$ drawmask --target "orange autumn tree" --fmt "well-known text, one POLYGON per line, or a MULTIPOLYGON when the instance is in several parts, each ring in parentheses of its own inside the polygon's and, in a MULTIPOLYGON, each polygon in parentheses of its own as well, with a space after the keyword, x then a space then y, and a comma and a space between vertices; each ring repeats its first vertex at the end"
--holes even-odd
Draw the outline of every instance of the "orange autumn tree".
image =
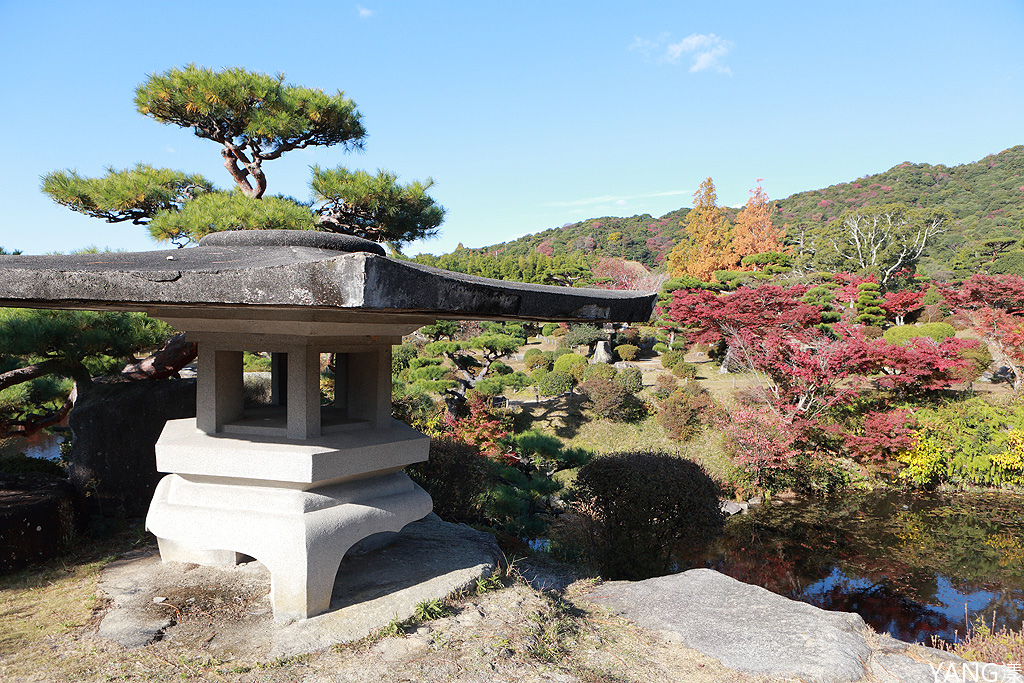
POLYGON ((715 271, 733 268, 738 262, 738 258, 730 250, 730 233, 724 208, 717 206, 716 192, 712 179, 708 176, 694 195, 694 207, 686 216, 686 232, 690 241, 681 242, 671 252, 668 259, 668 268, 673 277, 688 275, 696 277, 704 281, 709 281, 715 271))
POLYGON ((769 204, 768 197, 761 186, 763 179, 758 178, 756 189, 750 191, 750 196, 744 209, 737 215, 733 232, 731 248, 738 260, 742 261, 743 257, 771 252, 788 253, 788 249, 784 246, 785 230, 775 227, 772 222, 772 216, 775 210, 774 204, 769 204))

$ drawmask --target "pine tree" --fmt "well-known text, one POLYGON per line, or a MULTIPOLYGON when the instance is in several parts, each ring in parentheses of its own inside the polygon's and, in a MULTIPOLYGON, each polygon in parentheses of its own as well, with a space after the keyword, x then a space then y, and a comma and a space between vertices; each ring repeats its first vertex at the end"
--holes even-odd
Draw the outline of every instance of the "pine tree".
POLYGON ((148 226, 154 239, 172 241, 180 247, 213 231, 244 229, 309 229, 341 232, 389 243, 397 253, 405 242, 435 235, 446 211, 425 193, 434 181, 399 184, 395 174, 382 170, 375 174, 338 168, 329 172, 314 166, 313 188, 318 208, 289 197, 264 195, 268 186, 262 162, 279 158, 286 152, 311 146, 342 145, 348 149, 360 149, 366 133, 354 103, 341 92, 329 96, 320 90, 285 84, 283 75, 271 76, 234 67, 217 72, 192 64, 153 75, 136 89, 136 110, 159 121, 191 129, 196 136, 219 143, 225 166, 237 185, 235 192, 218 191, 202 176, 142 165, 121 171, 110 168, 102 178, 86 178, 72 170, 56 171, 43 177, 42 191, 65 207, 111 222, 127 221, 148 226))

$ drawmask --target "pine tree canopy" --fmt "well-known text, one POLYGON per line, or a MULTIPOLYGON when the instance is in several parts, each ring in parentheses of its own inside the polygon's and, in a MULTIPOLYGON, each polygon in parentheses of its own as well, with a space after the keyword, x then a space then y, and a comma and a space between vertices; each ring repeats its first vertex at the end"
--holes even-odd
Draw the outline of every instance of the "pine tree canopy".
POLYGON ((283 74, 272 76, 232 67, 218 72, 191 64, 182 69, 175 67, 161 74, 153 75, 136 89, 135 103, 138 111, 159 121, 193 129, 196 136, 223 144, 224 163, 241 190, 251 197, 260 198, 266 190, 267 182, 261 167, 262 162, 278 158, 285 152, 313 145, 328 146, 341 144, 350 149, 359 149, 366 134, 354 102, 339 92, 330 96, 320 90, 285 84, 283 74))
POLYGON ((157 213, 177 210, 189 199, 212 190, 212 183, 198 174, 187 174, 169 169, 157 168, 140 163, 133 168, 119 170, 109 167, 105 175, 97 178, 82 177, 74 170, 55 171, 42 176, 42 191, 59 204, 78 212, 113 223, 131 220, 136 225, 148 223, 157 213))
POLYGON ((251 198, 236 189, 229 191, 216 191, 201 195, 186 203, 180 211, 164 212, 157 215, 148 227, 153 238, 159 241, 171 240, 177 243, 190 240, 196 242, 211 232, 248 229, 287 229, 308 230, 317 229, 316 219, 308 207, 291 198, 279 196, 265 196, 260 199, 251 198))
POLYGON ((375 175, 361 170, 352 171, 340 166, 334 169, 324 169, 313 165, 311 186, 316 202, 322 205, 315 211, 320 217, 320 227, 327 230, 355 235, 376 241, 383 241, 399 245, 436 234, 447 211, 425 193, 435 184, 432 179, 404 184, 398 183, 396 174, 380 169, 375 175))

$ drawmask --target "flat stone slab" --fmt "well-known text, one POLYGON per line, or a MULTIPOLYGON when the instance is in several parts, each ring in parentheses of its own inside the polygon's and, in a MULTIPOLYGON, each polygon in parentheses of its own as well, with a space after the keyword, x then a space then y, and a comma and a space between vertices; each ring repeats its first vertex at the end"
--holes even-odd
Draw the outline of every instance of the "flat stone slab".
POLYGON ((559 287, 494 280, 441 270, 363 250, 338 251, 342 236, 302 231, 261 231, 219 232, 192 248, 138 252, 124 252, 81 255, 34 255, 0 256, 0 306, 101 310, 143 310, 155 317, 180 317, 182 311, 196 312, 212 308, 225 317, 225 308, 244 308, 247 319, 272 318, 282 312, 290 316, 313 316, 319 322, 362 322, 403 318, 418 326, 442 318, 465 319, 519 319, 545 321, 629 322, 649 320, 655 301, 656 293, 559 287))
POLYGON ((1024 678, 1006 667, 989 664, 976 666, 950 654, 881 637, 869 630, 859 614, 832 612, 780 596, 760 587, 746 584, 709 569, 696 569, 685 572, 636 582, 610 582, 596 587, 587 600, 607 607, 646 628, 660 632, 675 641, 720 660, 723 665, 745 673, 823 683, 858 681, 871 673, 878 682, 931 683, 968 680, 974 670, 984 671, 982 680, 1022 683, 1024 678))
POLYGON ((476 581, 498 570, 502 555, 492 536, 465 526, 447 523, 432 515, 406 526, 389 545, 359 555, 347 556, 341 564, 328 612, 307 620, 275 625, 269 599, 270 574, 260 563, 252 562, 233 567, 207 567, 184 563, 162 563, 154 550, 112 563, 103 571, 99 587, 113 603, 99 625, 97 636, 115 641, 126 647, 141 647, 158 639, 202 643, 215 656, 265 658, 298 654, 365 637, 396 619, 403 620, 413 616, 417 603, 447 597, 475 587, 476 581))

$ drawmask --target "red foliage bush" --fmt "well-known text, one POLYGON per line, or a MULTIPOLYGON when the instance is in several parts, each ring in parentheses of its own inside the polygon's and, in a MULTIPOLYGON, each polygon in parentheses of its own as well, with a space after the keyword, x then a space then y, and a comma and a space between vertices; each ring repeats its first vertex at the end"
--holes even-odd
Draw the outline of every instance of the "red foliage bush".
POLYGON ((890 457, 897 452, 909 450, 914 444, 914 418, 910 410, 894 410, 886 412, 872 412, 865 415, 863 422, 863 435, 844 434, 846 448, 852 458, 861 463, 880 467, 886 470, 891 469, 890 457))
POLYGON ((711 420, 716 408, 714 401, 708 392, 694 382, 688 382, 671 394, 659 405, 658 421, 670 438, 680 441, 687 441, 701 431, 705 423, 711 420))

